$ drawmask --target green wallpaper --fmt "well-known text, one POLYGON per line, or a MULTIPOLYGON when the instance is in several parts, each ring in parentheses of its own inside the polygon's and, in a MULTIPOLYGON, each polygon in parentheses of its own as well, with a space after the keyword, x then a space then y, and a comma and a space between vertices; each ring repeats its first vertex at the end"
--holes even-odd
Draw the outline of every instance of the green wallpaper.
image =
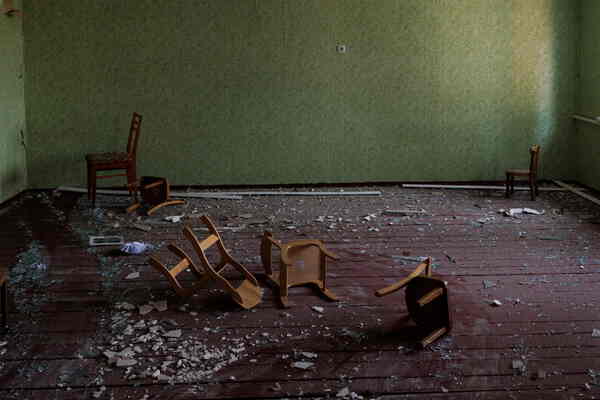
MULTIPOLYGON (((24 144, 24 136, 20 133, 25 131, 25 110, 23 68, 23 43, 22 20, 20 16, 9 17, 0 13, 0 202, 5 200, 25 189, 27 184, 26 164, 24 144)), ((20 2, 16 1, 15 6, 20 7, 20 2)))
MULTIPOLYGON (((600 2, 593 0, 582 0, 581 13, 580 70, 580 81, 577 111, 582 114, 592 116, 600 116, 600 43, 598 39, 600 35, 600 27, 598 23, 600 16, 600 2)), ((600 127, 584 122, 575 122, 577 128, 574 133, 578 141, 578 147, 577 152, 583 156, 578 158, 578 181, 600 190, 600 127)))
POLYGON ((572 177, 574 158, 563 149, 574 144, 569 115, 574 111, 577 67, 578 2, 568 0, 216 0, 64 0, 47 2, 27 1, 25 30, 26 98, 29 131, 28 166, 34 188, 85 182, 84 153, 124 149, 131 111, 144 114, 139 157, 139 173, 166 176, 176 184, 258 184, 375 181, 489 180, 503 178, 504 168, 527 165, 527 147, 534 142, 542 144, 542 177, 572 177), (336 53, 337 43, 348 45, 347 54, 336 53))

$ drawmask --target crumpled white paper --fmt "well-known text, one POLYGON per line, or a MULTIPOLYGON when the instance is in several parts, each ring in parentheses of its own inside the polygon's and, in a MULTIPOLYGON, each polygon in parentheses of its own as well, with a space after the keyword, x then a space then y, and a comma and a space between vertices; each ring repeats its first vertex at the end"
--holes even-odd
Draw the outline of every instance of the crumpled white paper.
POLYGON ((152 249, 152 245, 141 242, 135 242, 128 242, 122 245, 123 246, 119 249, 123 252, 129 254, 140 254, 148 250, 152 249))

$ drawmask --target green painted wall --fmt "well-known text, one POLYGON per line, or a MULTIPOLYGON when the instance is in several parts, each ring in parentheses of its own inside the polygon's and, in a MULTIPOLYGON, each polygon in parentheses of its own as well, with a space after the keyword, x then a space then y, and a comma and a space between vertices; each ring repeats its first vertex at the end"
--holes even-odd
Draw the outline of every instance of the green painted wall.
MULTIPOLYGON (((582 114, 592 116, 600 116, 600 40, 600 26, 597 21, 600 16, 600 2, 593 0, 583 0, 581 7, 580 73, 580 81, 577 111, 582 114)), ((580 121, 575 123, 577 128, 574 134, 578 141, 578 153, 582 155, 578 160, 577 166, 578 168, 577 175, 580 182, 600 190, 600 127, 580 121)))
MULTIPOLYGON (((21 131, 25 132, 25 110, 23 68, 23 43, 22 18, 18 16, 8 17, 0 13, 0 202, 5 200, 25 189, 27 184, 25 151, 21 131)), ((15 6, 20 6, 20 2, 15 2, 15 6)))
POLYGON ((139 173, 166 176, 176 184, 238 184, 434 180, 476 180, 503 179, 503 169, 527 164, 527 147, 535 141, 543 146, 542 177, 571 177, 575 170, 573 156, 564 149, 574 144, 569 115, 574 111, 577 67, 578 1, 566 0, 178 0, 65 0, 27 2, 25 31, 27 76, 26 99, 29 132, 28 165, 32 187, 85 182, 84 153, 124 149, 130 114, 134 110, 144 114, 139 159, 139 173), (338 42, 349 46, 346 54, 335 53, 338 42))

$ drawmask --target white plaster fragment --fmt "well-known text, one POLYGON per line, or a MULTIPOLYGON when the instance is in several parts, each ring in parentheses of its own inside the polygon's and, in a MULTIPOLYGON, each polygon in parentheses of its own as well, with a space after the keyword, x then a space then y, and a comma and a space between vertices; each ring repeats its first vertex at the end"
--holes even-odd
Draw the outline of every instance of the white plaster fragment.
POLYGON ((181 337, 182 332, 181 329, 176 329, 178 330, 174 330, 166 332, 163 336, 171 338, 177 338, 181 337))
POLYGON ((311 362, 299 361, 300 362, 296 362, 292 363, 292 367, 305 370, 311 368, 315 364, 311 362))
POLYGON ((137 361, 134 359, 129 359, 125 358, 127 359, 117 359, 116 364, 117 367, 129 367, 137 364, 137 361))
POLYGON ((147 304, 139 307, 139 314, 141 315, 145 315, 151 312, 154 308, 152 305, 148 304, 147 304))
POLYGON ((166 300, 163 300, 159 301, 149 303, 152 304, 157 311, 162 312, 167 310, 168 308, 167 302, 166 300))
POLYGON ((140 273, 138 272, 133 272, 129 274, 124 278, 128 280, 132 279, 136 279, 140 277, 140 273))

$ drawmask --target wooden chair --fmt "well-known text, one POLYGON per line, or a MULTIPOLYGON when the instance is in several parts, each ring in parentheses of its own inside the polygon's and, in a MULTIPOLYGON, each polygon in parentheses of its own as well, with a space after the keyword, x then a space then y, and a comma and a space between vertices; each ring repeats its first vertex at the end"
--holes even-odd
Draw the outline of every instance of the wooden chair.
POLYGON ((506 197, 508 198, 514 191, 514 187, 515 177, 526 177, 528 181, 531 193, 531 200, 535 202, 535 198, 539 191, 537 184, 537 172, 539 159, 540 147, 539 145, 533 145, 530 149, 530 162, 529 169, 510 169, 506 170, 506 197))
POLYGON ((0 271, 0 306, 2 314, 2 324, 1 328, 4 329, 7 327, 7 314, 8 316, 7 306, 8 298, 7 293, 7 289, 8 273, 5 271, 0 271))
POLYGON ((417 326, 429 333, 419 342, 423 348, 427 346, 451 331, 451 324, 448 301, 448 293, 446 285, 444 281, 431 277, 431 258, 427 258, 426 260, 418 265, 414 271, 405 278, 392 285, 376 291, 375 295, 379 297, 388 295, 406 286, 405 298, 409 314, 417 326))
POLYGON ((93 206, 95 206, 96 194, 96 180, 121 176, 126 176, 129 190, 135 185, 136 179, 136 152, 140 131, 142 116, 134 111, 132 118, 126 152, 122 153, 116 152, 86 154, 87 168, 87 179, 88 197, 91 201, 93 206), (125 173, 116 173, 108 175, 99 175, 98 171, 110 171, 125 170, 125 173))
POLYGON ((141 179, 139 184, 135 183, 133 188, 130 187, 130 192, 133 191, 134 195, 134 204, 133 204, 127 208, 127 212, 131 212, 142 206, 142 202, 150 208, 145 212, 150 215, 159 209, 166 206, 184 204, 185 200, 172 200, 170 197, 170 187, 166 178, 144 176, 141 179), (137 194, 139 190, 141 201, 138 201, 137 194))
POLYGON ((202 264, 202 270, 195 265, 190 257, 182 250, 174 246, 169 246, 170 250, 180 257, 180 261, 173 267, 169 269, 154 257, 150 258, 149 262, 167 278, 175 289, 177 293, 183 296, 187 296, 210 281, 215 281, 220 287, 231 295, 234 301, 244 308, 249 309, 259 304, 262 298, 262 292, 255 277, 244 267, 234 259, 231 256, 224 246, 220 235, 211 220, 206 216, 201 216, 209 231, 209 235, 200 242, 191 228, 186 226, 183 231, 184 235, 192 244, 202 264), (241 284, 236 287, 226 278, 221 273, 228 264, 240 271, 244 278, 241 284), (184 288, 177 279, 177 275, 189 267, 198 280, 189 288, 184 288), (215 244, 220 255, 220 262, 214 267, 209 261, 205 252, 215 244))
POLYGON ((148 261, 156 270, 165 276, 177 294, 182 297, 188 297, 195 293, 196 290, 204 288, 206 283, 210 282, 210 276, 202 272, 193 262, 191 258, 182 249, 175 245, 168 245, 168 249, 178 257, 179 261, 172 267, 168 267, 152 255, 148 261), (177 277, 179 274, 188 269, 192 272, 196 279, 196 280, 186 287, 179 281, 177 277))
POLYGON ((274 238, 270 232, 264 232, 261 244, 261 257, 268 281, 278 287, 280 300, 283 307, 289 307, 288 296, 288 288, 293 286, 309 284, 314 284, 319 291, 331 301, 339 300, 326 286, 327 258, 338 260, 339 257, 326 249, 320 240, 298 240, 284 244, 274 238), (280 272, 274 272, 272 266, 272 245, 280 249, 280 272))

